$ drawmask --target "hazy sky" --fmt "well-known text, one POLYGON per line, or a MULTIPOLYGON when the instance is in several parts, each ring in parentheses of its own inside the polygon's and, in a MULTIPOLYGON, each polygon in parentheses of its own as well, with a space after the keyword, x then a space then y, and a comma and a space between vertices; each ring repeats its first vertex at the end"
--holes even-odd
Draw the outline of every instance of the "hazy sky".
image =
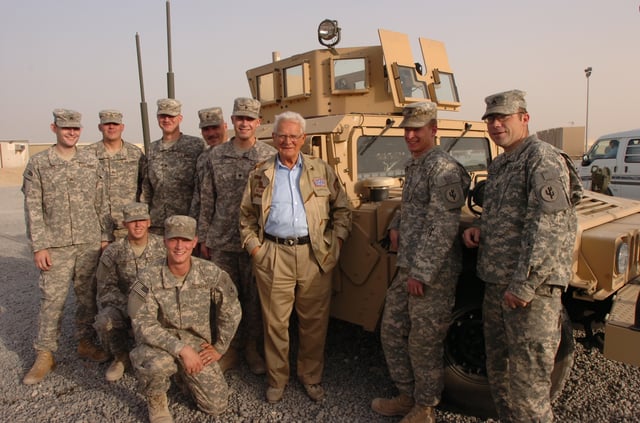
MULTIPOLYGON (((337 19, 342 30, 342 46, 378 45, 378 28, 407 33, 414 44, 416 60, 423 61, 417 49, 418 36, 444 41, 462 100, 461 112, 444 116, 478 120, 484 109, 484 96, 496 92, 516 88, 526 91, 533 131, 563 126, 584 126, 586 115, 586 67, 591 66, 589 105, 589 139, 606 133, 640 127, 640 79, 638 73, 640 66, 640 0, 545 0, 531 1, 495 0, 439 1, 416 0, 384 1, 379 0, 259 1, 173 0, 171 6, 173 61, 177 98, 183 102, 183 133, 199 135, 197 109, 221 105, 228 121, 234 97, 250 95, 244 71, 270 61, 272 51, 279 51, 282 57, 319 48, 316 32, 318 23, 325 18, 337 19)), ((166 79, 167 65, 165 0, 26 0, 14 1, 0 0, 0 139, 26 139, 36 143, 55 140, 49 128, 52 108, 73 108, 83 113, 82 142, 99 140, 98 110, 109 108, 121 109, 125 116, 125 140, 142 142, 135 34, 140 33, 146 101, 151 117, 151 140, 161 137, 155 120, 156 100, 167 96, 166 79)))

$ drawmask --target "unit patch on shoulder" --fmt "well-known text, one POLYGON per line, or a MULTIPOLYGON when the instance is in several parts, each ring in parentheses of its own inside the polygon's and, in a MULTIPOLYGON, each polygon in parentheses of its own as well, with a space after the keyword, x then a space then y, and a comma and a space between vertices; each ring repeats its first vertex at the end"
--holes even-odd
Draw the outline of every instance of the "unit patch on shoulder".
POLYGON ((543 212, 547 213, 551 213, 563 210, 569 208, 569 203, 565 194, 561 180, 552 180, 550 181, 546 180, 536 188, 535 193, 540 203, 543 212))
POLYGON ((463 191, 461 183, 455 183, 453 184, 449 184, 438 187, 441 199, 446 208, 450 210, 452 209, 459 208, 463 206, 465 201, 465 197, 463 191))

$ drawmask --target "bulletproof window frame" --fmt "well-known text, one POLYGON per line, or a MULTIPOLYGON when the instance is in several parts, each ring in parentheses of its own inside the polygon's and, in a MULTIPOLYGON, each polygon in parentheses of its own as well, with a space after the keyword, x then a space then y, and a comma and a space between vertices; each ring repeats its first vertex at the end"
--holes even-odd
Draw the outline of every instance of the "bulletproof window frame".
POLYGON ((330 58, 331 89, 331 93, 336 95, 347 94, 360 94, 369 92, 370 84, 369 70, 370 66, 367 57, 351 57, 347 58, 330 58), (359 62, 363 65, 354 67, 356 69, 349 72, 338 72, 338 66, 343 64, 347 65, 350 63, 357 63, 359 62), (362 83, 361 87, 357 86, 362 83))
POLYGON ((400 102, 402 103, 421 102, 431 100, 431 96, 426 82, 418 78, 415 66, 400 65, 396 62, 394 62, 391 67, 393 74, 393 79, 400 102), (416 91, 421 91, 424 93, 424 97, 417 97, 413 95, 416 91), (405 88, 407 88, 408 92, 405 92, 405 88))
POLYGON ((279 72, 277 69, 272 72, 259 75, 256 78, 256 93, 257 98, 261 103, 262 105, 273 104, 277 102, 281 97, 279 88, 280 86, 279 82, 280 78, 279 72))
POLYGON ((308 61, 303 61, 305 62, 295 64, 295 65, 287 67, 282 70, 282 76, 283 98, 289 100, 308 97, 311 95, 310 70, 310 66, 308 61), (294 83, 294 78, 300 79, 294 83), (293 87, 300 88, 294 91, 293 87))
POLYGON ((444 72, 434 68, 432 72, 434 81, 430 86, 431 90, 430 94, 434 102, 440 105, 449 106, 460 106, 460 100, 458 91, 453 72, 444 72))

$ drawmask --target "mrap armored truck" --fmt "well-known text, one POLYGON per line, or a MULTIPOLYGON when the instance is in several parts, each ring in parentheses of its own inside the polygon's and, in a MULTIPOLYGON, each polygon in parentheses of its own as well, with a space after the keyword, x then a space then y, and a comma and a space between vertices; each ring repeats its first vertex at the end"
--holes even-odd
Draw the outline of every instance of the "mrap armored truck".
MULTIPOLYGON (((384 304, 385 293, 394 275, 396 256, 386 245, 387 227, 401 200, 406 162, 410 157, 400 127, 402 107, 410 103, 428 100, 435 102, 441 111, 457 111, 461 104, 454 74, 449 64, 444 44, 430 39, 418 38, 424 64, 415 61, 407 35, 379 29, 379 46, 337 48, 341 33, 336 21, 324 20, 318 28, 318 38, 323 48, 284 58, 274 52, 270 63, 248 70, 247 75, 252 95, 262 103, 259 139, 269 141, 272 135, 274 118, 279 113, 290 110, 300 113, 307 121, 304 152, 321 158, 331 165, 347 191, 353 210, 353 230, 343 249, 333 279, 332 316, 373 331, 377 328, 384 304)), ((573 277, 564 299, 571 320, 582 322, 591 334, 591 321, 603 321, 609 312, 614 294, 635 280, 640 272, 640 202, 611 197, 587 191, 577 207, 579 225, 573 263, 573 277)), ((446 384, 444 395, 445 402, 470 414, 491 415, 493 407, 486 380, 481 305, 484 285, 475 275, 475 251, 465 250, 464 270, 459 279, 455 309, 445 346, 446 384)), ((485 123, 477 120, 438 119, 437 143, 461 163, 472 176, 472 190, 461 217, 461 231, 482 213, 480 189, 489 165, 500 151, 490 140, 485 123)), ((559 393, 573 363, 573 332, 569 321, 556 357, 553 394, 559 393)))

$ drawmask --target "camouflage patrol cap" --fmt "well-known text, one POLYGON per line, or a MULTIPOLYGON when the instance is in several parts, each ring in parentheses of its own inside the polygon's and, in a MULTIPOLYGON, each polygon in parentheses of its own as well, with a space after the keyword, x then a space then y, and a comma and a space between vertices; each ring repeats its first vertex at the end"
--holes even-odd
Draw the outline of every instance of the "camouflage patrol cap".
POLYGON ((484 119, 488 116, 493 114, 508 115, 516 113, 522 110, 526 110, 526 102, 524 98, 526 92, 519 90, 512 90, 504 92, 491 95, 485 98, 485 102, 487 107, 482 119, 484 119))
POLYGON ((196 235, 196 220, 192 217, 181 215, 175 215, 166 219, 164 223, 164 239, 178 238, 182 238, 190 240, 194 239, 196 235))
POLYGON ((147 204, 138 202, 133 202, 128 204, 123 207, 124 222, 128 223, 133 221, 146 220, 150 219, 149 209, 147 204))
POLYGON ((260 111, 261 104, 258 100, 250 98, 237 98, 234 100, 234 104, 232 116, 244 116, 253 118, 258 120, 260 111))
POLYGON ((212 126, 217 126, 222 124, 224 120, 222 109, 219 107, 213 107, 204 109, 198 111, 200 121, 199 128, 202 128, 212 126))
POLYGON ((169 98, 164 99, 159 99, 157 102, 157 115, 177 116, 181 114, 181 102, 177 100, 169 98))
POLYGON ((122 119, 123 115, 120 111, 116 110, 103 110, 99 112, 100 124, 105 124, 109 123, 122 124, 122 119))
POLYGON ((437 119, 437 111, 436 104, 430 101, 423 102, 413 103, 404 107, 403 112, 403 120, 400 124, 399 127, 419 128, 425 126, 435 119, 437 119))
POLYGON ((67 109, 62 109, 58 108, 53 110, 53 114, 54 120, 55 125, 60 128, 82 128, 81 119, 81 113, 73 110, 67 109))

